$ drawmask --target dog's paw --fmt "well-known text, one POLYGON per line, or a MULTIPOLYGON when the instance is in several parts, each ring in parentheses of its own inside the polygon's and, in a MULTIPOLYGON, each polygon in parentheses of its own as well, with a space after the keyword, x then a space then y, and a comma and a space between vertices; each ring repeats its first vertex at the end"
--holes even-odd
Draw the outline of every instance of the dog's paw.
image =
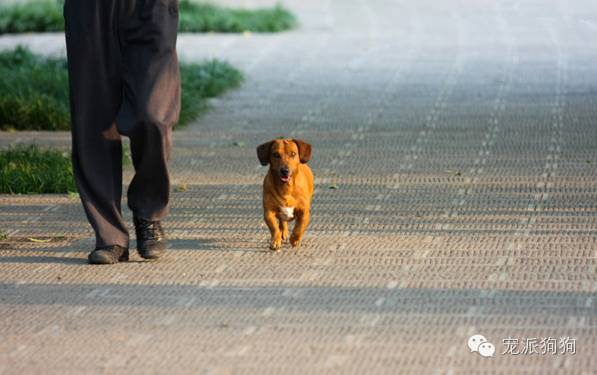
POLYGON ((298 236, 292 235, 290 238, 290 242, 291 246, 296 248, 300 247, 301 242, 301 238, 298 236))
POLYGON ((283 231, 281 235, 281 240, 284 241, 288 240, 288 230, 284 231, 283 231))
POLYGON ((269 246, 271 250, 278 250, 281 248, 282 240, 281 238, 276 238, 278 239, 272 239, 269 246))

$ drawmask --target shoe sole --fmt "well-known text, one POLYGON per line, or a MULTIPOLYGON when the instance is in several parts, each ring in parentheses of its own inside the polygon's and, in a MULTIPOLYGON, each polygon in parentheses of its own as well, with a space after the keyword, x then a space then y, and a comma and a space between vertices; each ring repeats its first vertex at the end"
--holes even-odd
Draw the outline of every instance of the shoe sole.
POLYGON ((109 259, 108 258, 93 260, 91 258, 91 254, 88 258, 89 264, 100 265, 104 265, 115 264, 121 262, 128 262, 129 260, 129 251, 128 249, 117 259, 119 260, 109 259))
POLYGON ((137 246, 137 251, 140 256, 145 259, 150 260, 156 260, 164 256, 166 252, 167 246, 167 242, 164 240, 156 245, 155 243, 149 251, 143 251, 138 247, 137 246))
POLYGON ((138 250, 138 254, 143 258, 149 260, 156 260, 162 257, 164 254, 163 252, 159 254, 151 255, 146 254, 139 251, 138 250))

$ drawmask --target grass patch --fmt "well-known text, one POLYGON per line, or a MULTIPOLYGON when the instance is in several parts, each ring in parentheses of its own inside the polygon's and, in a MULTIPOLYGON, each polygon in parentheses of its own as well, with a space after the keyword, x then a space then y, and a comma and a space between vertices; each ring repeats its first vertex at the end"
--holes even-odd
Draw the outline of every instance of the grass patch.
POLYGON ((179 30, 183 32, 218 32, 235 33, 248 31, 253 32, 279 32, 293 28, 296 24, 296 19, 289 11, 279 5, 269 8, 257 9, 253 10, 249 9, 233 9, 223 8, 215 5, 196 2, 192 0, 181 0, 179 12, 179 30))
POLYGON ((70 121, 67 66, 65 59, 58 59, 44 58, 34 55, 26 49, 19 47, 15 50, 0 53, 0 130, 68 130, 70 121))
POLYGON ((24 3, 23 2, 0 6, 0 34, 7 33, 40 32, 64 31, 63 5, 63 1, 51 0, 38 0, 24 3))
MULTIPOLYGON (((179 30, 189 32, 277 32, 289 29, 296 25, 296 19, 291 13, 279 5, 272 7, 253 10, 226 8, 206 3, 201 3, 194 0, 180 0, 179 17, 179 30)), ((60 31, 64 30, 64 23, 62 11, 63 0, 33 0, 23 3, 4 5, 0 7, 0 34, 5 33, 40 32, 60 31)))
POLYGON ((0 193, 19 194, 27 194, 64 193, 75 192, 76 188, 74 183, 70 152, 48 149, 42 149, 36 145, 18 145, 0 151, 0 193))
MULTIPOLYGON (((0 130, 70 130, 70 115, 68 91, 68 77, 66 60, 41 57, 22 47, 18 47, 14 50, 0 53, 0 130)), ((197 64, 180 63, 182 86, 181 111, 179 125, 184 125, 195 119, 206 106, 206 99, 219 95, 229 89, 239 86, 243 79, 242 73, 228 63, 216 60, 212 60, 197 64)))
POLYGON ((179 124, 184 126, 196 118, 206 107, 206 98, 210 98, 218 96, 230 89, 238 87, 243 80, 243 76, 241 72, 228 63, 217 60, 211 60, 197 64, 181 64, 180 70, 182 86, 181 109, 179 124))

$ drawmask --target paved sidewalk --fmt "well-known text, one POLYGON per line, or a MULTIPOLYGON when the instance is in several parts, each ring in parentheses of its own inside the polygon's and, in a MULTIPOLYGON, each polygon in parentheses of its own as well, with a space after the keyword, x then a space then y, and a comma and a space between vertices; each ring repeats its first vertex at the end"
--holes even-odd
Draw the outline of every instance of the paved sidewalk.
MULTIPOLYGON (((186 60, 217 56, 241 67, 248 77, 243 87, 213 102, 213 108, 192 125, 176 132, 172 175, 180 191, 174 193, 172 213, 166 225, 172 239, 169 257, 155 264, 140 259, 110 267, 87 267, 84 260, 93 242, 78 200, 63 196, 0 196, 0 229, 9 231, 10 241, 0 243, 0 373, 123 373, 288 374, 505 373, 594 373, 597 368, 597 146, 597 3, 588 0, 568 1, 295 0, 283 2, 298 14, 302 27, 296 31, 273 35, 180 35, 180 54, 186 60), (269 252, 260 206, 260 182, 265 172, 256 159, 255 146, 280 134, 310 140, 315 148, 312 166, 317 180, 312 223, 300 251, 269 252), (527 338, 576 338, 576 354, 503 354, 507 337, 519 340, 521 351, 527 338), (467 337, 479 333, 496 345, 496 357, 487 359, 468 351, 467 337)), ((62 35, 0 36, 0 49, 24 42, 43 53, 64 53, 62 35)), ((67 148, 70 139, 67 133, 0 133, 0 145, 33 141, 67 148)), ((250 6, 272 2, 226 1, 250 6)))

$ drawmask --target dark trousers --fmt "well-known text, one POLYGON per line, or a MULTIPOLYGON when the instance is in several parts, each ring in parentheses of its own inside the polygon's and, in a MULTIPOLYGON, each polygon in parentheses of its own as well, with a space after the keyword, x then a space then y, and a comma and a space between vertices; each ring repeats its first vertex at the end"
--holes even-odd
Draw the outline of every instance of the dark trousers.
POLYGON ((148 220, 159 220, 167 214, 170 186, 167 162, 170 154, 172 126, 178 121, 180 106, 180 80, 176 44, 178 20, 178 0, 66 0, 64 9, 70 90, 73 168, 78 189, 86 214, 96 234, 96 249, 114 245, 128 247, 128 231, 121 214, 122 174, 122 156, 121 135, 129 136, 135 175, 128 189, 128 204, 135 216, 148 220))

